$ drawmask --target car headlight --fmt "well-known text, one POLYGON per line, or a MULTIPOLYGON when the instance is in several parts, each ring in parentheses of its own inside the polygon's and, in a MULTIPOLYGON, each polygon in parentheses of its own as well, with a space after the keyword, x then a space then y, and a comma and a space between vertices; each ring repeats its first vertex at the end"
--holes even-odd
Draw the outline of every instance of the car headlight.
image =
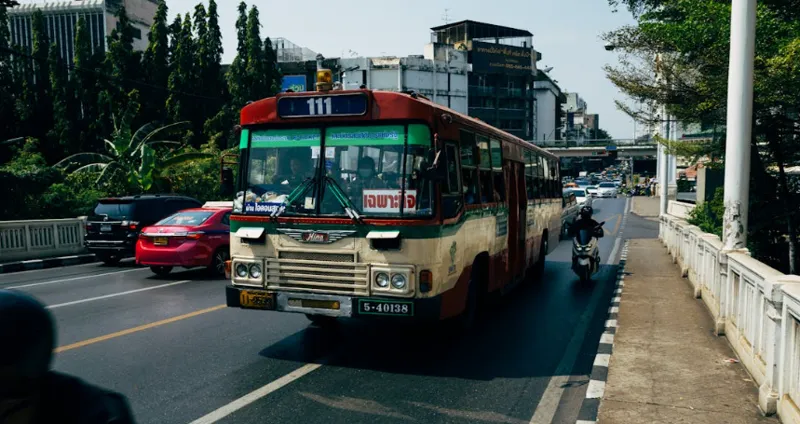
POLYGON ((251 278, 256 279, 260 278, 262 274, 262 271, 260 265, 256 264, 252 264, 249 268, 249 274, 251 278))
POLYGON ((388 287, 390 280, 388 274, 384 273, 378 273, 375 278, 375 282, 378 287, 384 288, 388 287))
POLYGON ((400 274, 396 274, 392 276, 391 281, 392 286, 396 289, 404 289, 407 283, 406 278, 404 275, 400 274))
POLYGON ((240 263, 236 265, 236 275, 241 278, 246 278, 248 274, 248 270, 246 265, 241 263, 240 263))

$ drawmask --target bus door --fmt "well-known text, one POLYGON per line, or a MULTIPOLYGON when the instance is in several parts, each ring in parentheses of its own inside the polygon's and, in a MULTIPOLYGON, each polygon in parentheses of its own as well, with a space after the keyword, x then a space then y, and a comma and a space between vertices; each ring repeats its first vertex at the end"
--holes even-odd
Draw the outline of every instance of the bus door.
POLYGON ((526 255, 525 248, 526 220, 527 216, 526 211, 527 203, 527 199, 524 182, 524 169, 519 162, 505 161, 505 168, 508 208, 508 235, 507 239, 508 245, 509 271, 510 277, 517 277, 523 275, 526 255))

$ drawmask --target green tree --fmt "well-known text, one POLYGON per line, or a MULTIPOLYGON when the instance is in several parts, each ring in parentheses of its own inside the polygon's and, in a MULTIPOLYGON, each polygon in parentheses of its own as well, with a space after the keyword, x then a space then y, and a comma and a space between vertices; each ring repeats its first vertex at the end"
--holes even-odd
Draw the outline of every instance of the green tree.
MULTIPOLYGON (((35 84, 31 120, 28 125, 29 134, 40 140, 45 140, 48 131, 52 128, 53 122, 52 88, 50 78, 50 63, 48 59, 50 44, 47 36, 42 11, 37 9, 32 16, 32 34, 33 44, 32 48, 33 64, 33 74, 35 84)), ((50 164, 59 159, 59 148, 46 143, 42 147, 45 158, 50 164)))
POLYGON ((115 131, 111 140, 105 140, 106 153, 83 152, 72 155, 57 163, 54 168, 67 171, 71 174, 85 172, 94 172, 98 173, 95 183, 100 186, 107 184, 115 177, 122 177, 126 185, 126 192, 148 192, 163 172, 171 167, 191 161, 207 158, 208 154, 195 152, 189 153, 179 153, 171 151, 162 157, 157 156, 157 147, 162 146, 181 146, 180 142, 160 140, 159 135, 187 127, 188 122, 180 122, 162 127, 157 127, 153 124, 146 124, 134 132, 131 125, 139 111, 138 94, 135 90, 130 95, 130 100, 123 114, 115 125, 115 131))
POLYGON ((598 128, 594 133, 594 137, 592 138, 599 140, 612 140, 613 138, 606 130, 598 128))
MULTIPOLYGON (((5 6, 0 5, 0 141, 6 140, 19 135, 15 123, 17 121, 15 104, 19 94, 18 85, 14 83, 10 39, 10 35, 8 25, 8 14, 5 6)), ((4 157, 9 157, 10 155, 3 154, 4 157)), ((1 150, 0 153, 8 153, 1 150)))
POLYGON ((118 21, 117 27, 112 32, 107 41, 108 49, 106 56, 106 66, 110 79, 104 88, 108 93, 113 114, 118 115, 123 113, 119 106, 127 103, 127 94, 138 87, 142 77, 141 70, 141 52, 133 50, 133 27, 124 6, 120 6, 116 14, 118 21))
POLYGON ((102 126, 99 122, 98 95, 99 87, 98 75, 102 74, 102 65, 98 54, 93 53, 92 39, 85 19, 81 16, 77 22, 75 38, 75 50, 73 62, 73 81, 79 113, 79 118, 77 122, 77 127, 80 146, 80 151, 99 151, 102 147, 102 126))
POLYGON ((77 117, 73 114, 75 97, 72 84, 69 79, 67 68, 60 56, 58 47, 54 42, 50 47, 49 55, 50 67, 50 75, 53 104, 53 126, 47 135, 53 150, 58 152, 59 159, 66 154, 80 151, 80 141, 73 132, 73 125, 77 117))
POLYGON ((157 9, 148 37, 148 46, 144 54, 142 64, 147 77, 147 82, 152 86, 149 90, 144 102, 145 109, 144 114, 144 120, 148 122, 163 119, 168 93, 167 89, 170 72, 168 60, 169 54, 169 30, 167 22, 168 14, 168 7, 165 0, 160 0, 157 9))
POLYGON ((260 34, 260 27, 261 27, 258 8, 256 6, 252 6, 249 12, 247 22, 247 29, 246 48, 247 52, 246 73, 246 80, 249 93, 249 99, 255 100, 268 97, 270 89, 267 79, 270 71, 267 66, 266 58, 264 53, 262 41, 260 34))
MULTIPOLYGON (((612 0, 612 5, 623 6, 634 12, 638 24, 625 27, 605 35, 606 40, 619 47, 623 55, 620 64, 606 69, 609 78, 624 93, 640 104, 666 104, 670 114, 680 121, 711 124, 718 129, 720 139, 687 149, 684 143, 673 143, 675 149, 720 158, 724 157, 724 149, 731 6, 729 2, 709 0, 612 0)), ((798 163, 800 148, 797 136, 798 121, 797 106, 800 102, 800 74, 797 63, 800 59, 800 13, 791 8, 798 0, 767 0, 758 4, 754 89, 754 122, 751 149, 750 241, 756 249, 783 243, 788 238, 788 271, 797 273, 797 221, 790 218, 796 211, 796 197, 783 170, 786 166, 798 163), (777 226, 783 227, 781 231, 771 231, 777 226)), ((657 123, 658 117, 640 115, 618 102, 621 108, 642 121, 657 123)), ((764 252, 757 250, 753 253, 757 258, 764 252)))
POLYGON ((192 35, 192 22, 190 16, 186 13, 179 32, 173 35, 173 51, 171 69, 168 84, 170 91, 166 106, 169 118, 174 121, 190 120, 192 116, 192 105, 195 100, 186 95, 194 90, 193 84, 196 80, 195 75, 194 52, 194 41, 192 35))
POLYGON ((281 87, 282 74, 277 59, 277 53, 269 37, 266 37, 264 44, 264 55, 266 63, 267 71, 266 83, 268 88, 268 96, 273 96, 279 92, 281 87))

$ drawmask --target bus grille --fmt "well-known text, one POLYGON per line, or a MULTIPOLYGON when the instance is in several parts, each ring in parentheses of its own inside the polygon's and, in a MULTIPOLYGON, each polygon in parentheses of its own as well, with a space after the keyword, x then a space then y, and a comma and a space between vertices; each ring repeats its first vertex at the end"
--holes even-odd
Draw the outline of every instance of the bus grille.
POLYGON ((368 295, 368 280, 367 265, 356 263, 356 254, 294 251, 283 251, 278 253, 278 258, 266 258, 266 281, 268 289, 276 290, 332 294, 357 295, 368 295))

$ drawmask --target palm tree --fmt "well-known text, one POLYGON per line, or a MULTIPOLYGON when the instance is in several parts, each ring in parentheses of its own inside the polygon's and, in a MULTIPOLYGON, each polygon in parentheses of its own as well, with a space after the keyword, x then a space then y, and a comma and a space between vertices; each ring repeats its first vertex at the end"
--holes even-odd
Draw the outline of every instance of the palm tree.
POLYGON ((177 165, 196 160, 212 157, 209 153, 196 152, 169 154, 165 157, 158 158, 154 147, 160 145, 182 145, 178 142, 156 139, 158 135, 176 130, 189 128, 190 122, 180 122, 160 127, 151 123, 143 126, 131 135, 130 123, 135 113, 129 113, 130 109, 124 113, 120 124, 114 123, 115 130, 111 140, 104 140, 107 153, 96 153, 88 152, 73 154, 53 166, 63 170, 71 169, 69 173, 86 172, 100 172, 95 183, 99 185, 105 183, 118 171, 126 175, 129 186, 142 192, 147 192, 152 188, 155 181, 165 170, 177 165))

